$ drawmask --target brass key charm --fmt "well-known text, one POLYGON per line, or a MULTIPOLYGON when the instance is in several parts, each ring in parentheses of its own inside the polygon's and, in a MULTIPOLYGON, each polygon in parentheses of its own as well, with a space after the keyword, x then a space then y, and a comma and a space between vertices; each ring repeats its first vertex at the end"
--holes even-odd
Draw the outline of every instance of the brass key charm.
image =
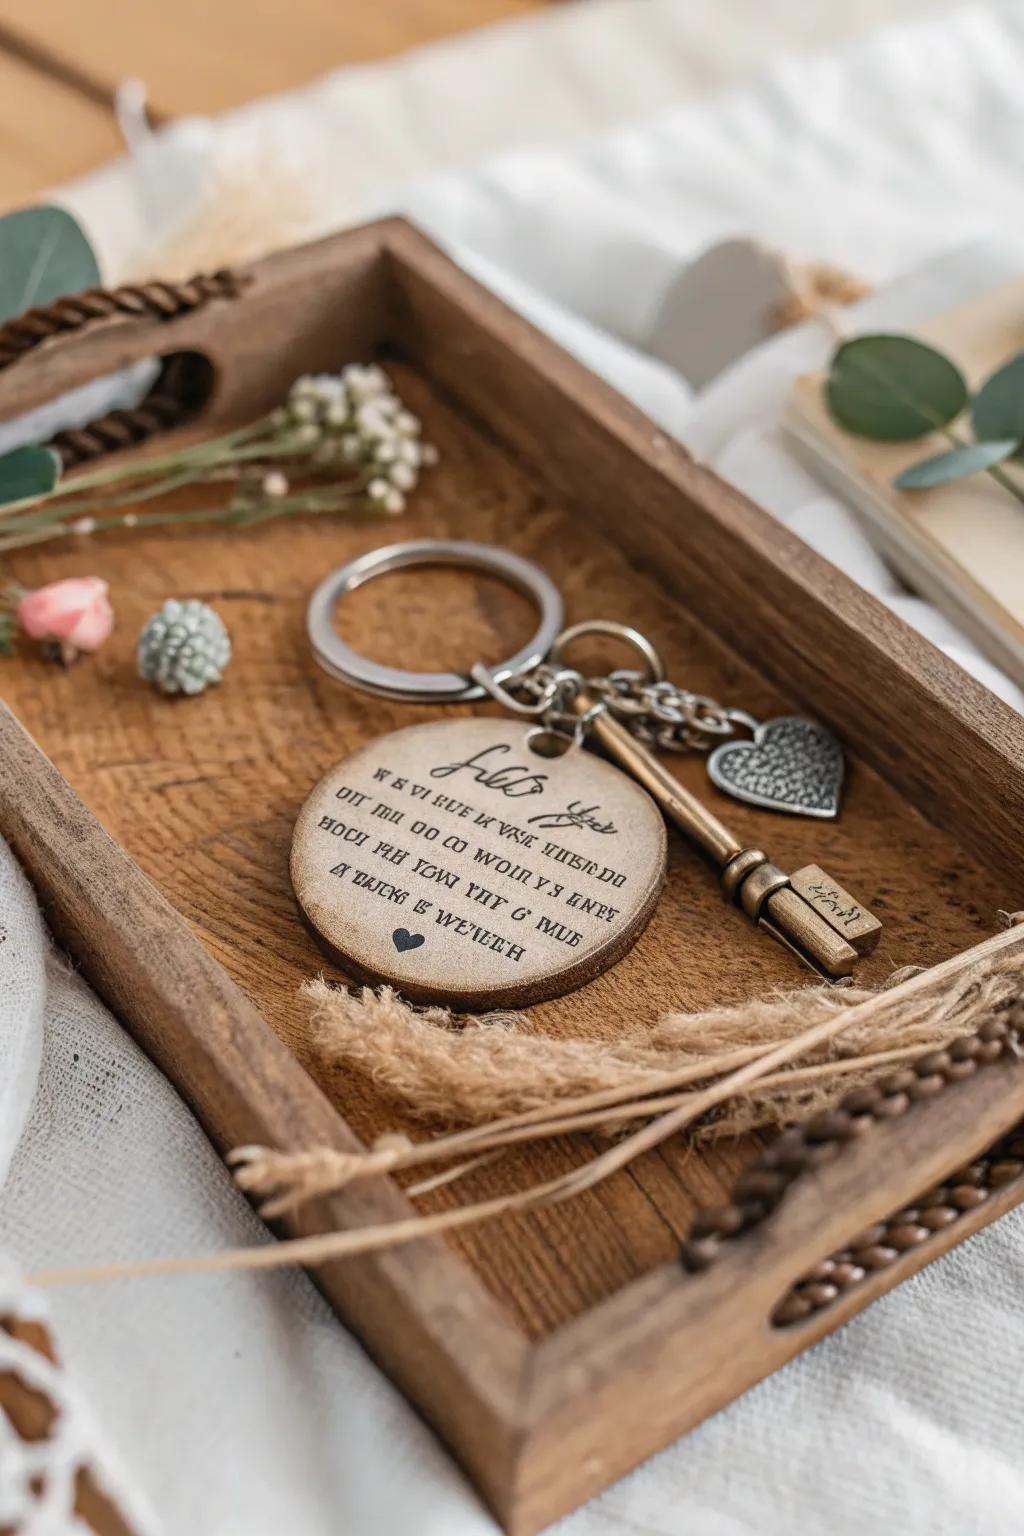
POLYGON ((746 846, 618 722, 605 712, 594 709, 593 701, 581 694, 572 703, 577 715, 588 718, 588 731, 604 751, 651 794, 667 818, 707 854, 717 869, 725 893, 757 924, 819 974, 833 979, 850 975, 857 960, 873 950, 881 932, 881 922, 817 866, 808 866, 789 877, 759 849, 746 846))

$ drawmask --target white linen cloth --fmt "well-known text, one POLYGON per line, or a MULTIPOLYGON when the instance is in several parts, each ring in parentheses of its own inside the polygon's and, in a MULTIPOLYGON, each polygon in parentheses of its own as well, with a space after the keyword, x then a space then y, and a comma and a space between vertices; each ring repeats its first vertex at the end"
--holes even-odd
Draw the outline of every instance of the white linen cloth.
MULTIPOLYGON (((824 345, 811 326, 766 346, 697 399, 657 348, 659 307, 684 263, 712 240, 747 231, 882 279, 979 234, 1013 235, 1024 137, 1024 11, 1016 4, 893 29, 834 55, 786 62, 753 85, 556 152, 522 150, 472 172, 451 173, 393 195, 473 265, 667 425, 925 628, 937 619, 893 582, 841 508, 798 471, 774 432, 777 403, 793 370, 812 363, 824 345)), ((1024 1527, 1024 1475, 1019 1452, 1024 1420, 1017 1379, 1024 1338, 1018 1303, 1024 1271, 1024 1217, 1019 1211, 955 1251, 562 1524, 561 1536, 741 1536, 797 1536, 820 1529, 851 1536, 872 1525, 908 1536, 1009 1536, 1024 1527)), ((482 1536, 495 1526, 427 1431, 331 1316, 305 1277, 288 1274, 137 1281, 52 1295, 62 1348, 168 1532, 373 1536, 482 1536)), ((0 946, 0 1181, 0 1243, 27 1267, 192 1250, 258 1238, 260 1230, 185 1108, 82 984, 47 953, 31 894, 4 849, 0 862, 0 897, 8 941, 0 946)), ((978 253, 935 266, 925 285, 934 303, 952 302, 1013 258, 978 253)), ((940 624, 939 641, 981 673, 985 664, 940 624)), ((89 222, 89 188, 72 199, 89 222)), ((203 142, 217 154, 218 127, 203 142)))

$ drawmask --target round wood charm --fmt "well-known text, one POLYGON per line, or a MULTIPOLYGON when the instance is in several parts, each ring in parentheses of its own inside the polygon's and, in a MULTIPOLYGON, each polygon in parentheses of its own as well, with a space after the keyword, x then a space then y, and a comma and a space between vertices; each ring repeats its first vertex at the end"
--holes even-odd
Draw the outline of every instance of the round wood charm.
POLYGON ((319 941, 342 966, 360 977, 392 983, 411 999, 472 1007, 534 1003, 580 986, 616 962, 633 945, 654 909, 665 875, 666 839, 662 816, 650 796, 621 771, 578 746, 553 759, 534 752, 522 722, 480 718, 415 725, 381 738, 334 766, 308 797, 295 824, 290 875, 300 908, 319 941))

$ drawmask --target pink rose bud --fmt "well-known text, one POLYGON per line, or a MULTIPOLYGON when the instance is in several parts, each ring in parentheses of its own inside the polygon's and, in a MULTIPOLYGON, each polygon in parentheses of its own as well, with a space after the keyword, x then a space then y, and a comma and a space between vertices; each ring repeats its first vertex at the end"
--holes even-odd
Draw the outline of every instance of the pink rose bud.
POLYGON ((25 594, 16 606, 19 625, 30 638, 59 645, 62 660, 70 663, 80 651, 95 651, 104 643, 113 628, 114 614, 108 598, 108 584, 97 576, 60 580, 25 594))

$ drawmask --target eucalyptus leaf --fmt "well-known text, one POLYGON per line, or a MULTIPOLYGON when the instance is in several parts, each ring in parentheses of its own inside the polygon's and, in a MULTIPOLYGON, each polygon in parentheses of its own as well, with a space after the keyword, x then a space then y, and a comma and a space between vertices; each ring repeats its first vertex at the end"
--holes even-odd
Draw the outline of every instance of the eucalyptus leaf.
POLYGON ((856 337, 840 345, 833 356, 826 388, 827 407, 838 424, 854 434, 879 441, 909 441, 950 424, 968 404, 967 385, 958 368, 942 353, 910 337, 901 335, 874 334, 856 337))
POLYGON ((87 238, 75 219, 66 210, 53 206, 39 206, 16 211, 0 219, 0 322, 21 314, 34 306, 47 304, 64 295, 94 286, 99 282, 98 263, 87 238))
POLYGON ((984 441, 1000 440, 1014 437, 1019 445, 1024 439, 1024 353, 1018 355, 992 374, 976 395, 972 407, 972 418, 975 436, 984 441))
POLYGON ((16 449, 0 457, 0 505, 24 499, 45 496, 54 489, 60 474, 61 462, 55 451, 46 447, 27 446, 16 449))
POLYGON ((928 489, 985 470, 1011 457, 1019 446, 1019 439, 1001 440, 966 444, 927 458, 903 471, 893 482, 899 488, 905 490, 928 489))

